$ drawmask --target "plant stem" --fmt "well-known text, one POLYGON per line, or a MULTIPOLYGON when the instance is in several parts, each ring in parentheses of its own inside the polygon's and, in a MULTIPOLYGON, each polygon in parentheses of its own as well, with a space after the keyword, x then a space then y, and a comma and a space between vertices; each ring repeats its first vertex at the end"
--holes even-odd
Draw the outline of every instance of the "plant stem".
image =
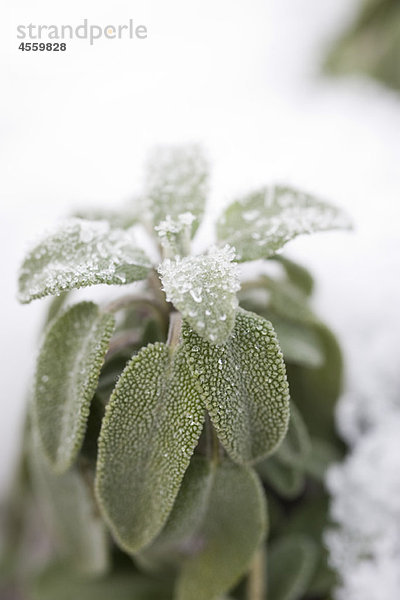
POLYGON ((267 600, 266 578, 265 573, 265 553, 264 546, 260 546, 253 559, 247 581, 247 592, 246 596, 247 600, 267 600))
POLYGON ((181 334, 182 322, 182 317, 180 313, 175 311, 170 314, 169 328, 167 340, 167 345, 173 350, 175 349, 179 342, 181 334))

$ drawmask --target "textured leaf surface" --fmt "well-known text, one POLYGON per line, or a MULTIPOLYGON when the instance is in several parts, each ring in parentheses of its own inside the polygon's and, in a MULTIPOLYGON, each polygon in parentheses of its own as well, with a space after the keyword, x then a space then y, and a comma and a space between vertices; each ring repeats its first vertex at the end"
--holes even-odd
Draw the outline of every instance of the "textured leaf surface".
POLYGON ((34 414, 39 430, 42 445, 49 462, 57 472, 65 471, 74 461, 82 444, 88 418, 90 403, 95 392, 100 372, 114 327, 114 317, 107 313, 101 313, 98 306, 89 302, 82 302, 70 308, 52 323, 47 331, 38 359, 35 383, 34 414))
POLYGON ((316 547, 312 540, 305 536, 288 536, 280 539, 271 546, 267 560, 267 568, 268 598, 271 600, 301 600, 306 592, 313 576, 315 570, 317 557, 316 547))
POLYGON ((32 449, 30 453, 30 461, 35 491, 40 503, 39 507, 54 539, 61 555, 74 571, 87 574, 100 574, 108 568, 108 544, 106 530, 95 505, 89 483, 75 466, 63 475, 56 475, 49 469, 41 450, 37 432, 33 432, 32 449))
POLYGON ((213 346, 204 340, 184 324, 182 335, 191 370, 198 382, 204 401, 220 440, 233 459, 238 462, 245 463, 259 460, 274 450, 286 433, 289 417, 289 394, 283 359, 272 325, 263 318, 240 309, 237 313, 235 327, 225 345, 213 346))
POLYGON ((21 268, 19 279, 19 299, 23 304, 48 295, 56 295, 75 288, 85 287, 97 284, 124 284, 146 278, 151 265, 144 253, 136 245, 131 233, 120 229, 112 229, 107 222, 97 222, 80 219, 70 219, 52 233, 48 235, 29 252, 21 268))
POLYGON ((215 600, 230 589, 246 571, 256 550, 264 537, 266 529, 265 517, 266 513, 265 498, 258 480, 252 470, 226 461, 219 466, 214 476, 214 481, 209 502, 209 507, 202 526, 197 535, 198 544, 202 544, 201 549, 183 565, 181 573, 177 583, 176 600, 215 600))
POLYGON ((114 598, 118 600, 172 600, 172 595, 168 585, 147 579, 136 573, 117 573, 110 576, 92 580, 80 579, 75 576, 62 565, 55 565, 48 568, 35 579, 31 587, 32 600, 110 600, 114 598))
POLYGON ((205 203, 208 191, 208 164, 199 145, 181 146, 161 147, 155 150, 148 161, 146 175, 146 186, 145 191, 148 199, 149 211, 153 224, 157 225, 169 216, 175 218, 183 213, 190 212, 199 220, 191 226, 193 234, 204 212, 205 203))
POLYGON ((218 221, 217 226, 218 237, 220 241, 228 243, 236 248, 238 260, 245 261, 271 257, 289 241, 302 234, 335 229, 348 229, 351 225, 346 215, 337 208, 304 193, 288 187, 277 186, 266 188, 251 194, 232 204, 228 207, 218 221))
POLYGON ((234 325, 236 309, 238 305, 236 294, 239 288, 239 283, 236 263, 232 263, 235 251, 227 246, 222 249, 214 248, 206 255, 187 257, 175 260, 166 259, 159 268, 164 289, 168 300, 173 303, 194 330, 202 337, 214 344, 220 344, 224 342, 231 332, 234 325))
POLYGON ((213 474, 210 463, 204 458, 199 456, 194 456, 185 474, 180 490, 165 526, 152 544, 140 553, 139 557, 142 564, 158 567, 181 562, 184 557, 199 549, 196 544, 195 534, 203 522, 208 505, 213 479, 213 474))
POLYGON ((201 433, 204 416, 202 403, 186 364, 184 353, 180 350, 171 356, 169 348, 160 342, 141 350, 128 365, 122 374, 108 404, 99 440, 99 455, 97 469, 97 495, 105 517, 121 546, 131 552, 136 552, 152 541, 162 528, 171 510, 195 446, 201 433))

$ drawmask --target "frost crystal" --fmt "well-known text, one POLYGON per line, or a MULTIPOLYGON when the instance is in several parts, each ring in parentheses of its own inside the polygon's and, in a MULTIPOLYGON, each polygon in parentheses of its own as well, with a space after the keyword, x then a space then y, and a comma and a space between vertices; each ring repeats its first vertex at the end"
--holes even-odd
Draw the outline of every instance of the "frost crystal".
POLYGON ((185 213, 181 214, 174 220, 169 214, 155 229, 161 240, 162 245, 167 251, 168 255, 172 256, 189 254, 190 249, 191 225, 196 221, 196 217, 190 212, 185 213))
POLYGON ((174 260, 167 259, 160 265, 159 270, 167 300, 171 301, 197 333, 212 343, 219 344, 224 342, 229 335, 234 325, 236 311, 238 304, 236 293, 240 288, 236 263, 232 262, 235 255, 234 250, 227 245, 223 249, 211 248, 207 255, 181 258, 174 260))
POLYGON ((144 253, 136 245, 131 231, 111 228, 107 222, 100 221, 96 222, 75 218, 65 222, 46 237, 30 251, 21 268, 19 280, 19 300, 23 303, 27 303, 34 299, 49 295, 55 295, 73 289, 102 283, 109 284, 123 284, 145 278, 151 265, 144 253))
POLYGON ((286 243, 301 234, 334 229, 347 229, 351 227, 348 217, 337 208, 314 198, 304 193, 287 187, 276 186, 270 188, 266 188, 245 197, 229 206, 223 214, 217 225, 218 238, 223 242, 227 242, 236 248, 238 259, 244 261, 270 257, 280 250, 286 243))
MULTIPOLYGON (((200 147, 196 145, 190 146, 160 147, 152 155, 147 165, 146 187, 145 192, 148 199, 148 209, 154 224, 159 223, 170 215, 173 219, 187 211, 191 213, 198 219, 203 215, 208 189, 208 165, 200 147)), ((197 229, 193 223, 192 233, 197 229)))

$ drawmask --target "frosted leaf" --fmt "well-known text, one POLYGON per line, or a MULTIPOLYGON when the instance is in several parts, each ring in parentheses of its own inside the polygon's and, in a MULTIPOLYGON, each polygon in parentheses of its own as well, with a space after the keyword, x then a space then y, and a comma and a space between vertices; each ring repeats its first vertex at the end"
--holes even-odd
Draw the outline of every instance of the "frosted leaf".
POLYGON ((268 589, 267 596, 273 600, 298 600, 306 595, 313 578, 317 563, 317 548, 312 539, 304 535, 293 535, 280 538, 271 545, 267 557, 267 581, 268 589))
POLYGON ((224 342, 231 332, 234 325, 236 311, 238 304, 236 293, 240 288, 236 263, 232 262, 234 257, 234 250, 227 246, 221 249, 212 248, 207 255, 193 256, 174 260, 166 259, 159 267, 163 288, 169 301, 173 303, 194 330, 201 336, 214 344, 220 344, 224 342))
POLYGON ((194 455, 185 474, 180 490, 165 526, 152 544, 144 549, 136 558, 142 564, 153 569, 163 567, 180 565, 183 559, 194 552, 199 550, 199 544, 196 540, 196 534, 204 520, 209 501, 214 475, 213 468, 206 458, 194 455))
POLYGON ((114 328, 114 317, 107 313, 101 313, 97 305, 89 302, 83 302, 73 306, 52 322, 47 332, 39 355, 36 372, 33 410, 44 452, 54 470, 62 473, 74 462, 83 442, 91 401, 97 385, 100 372, 114 328))
POLYGON ((193 380, 188 370, 183 351, 178 349, 172 356, 168 347, 160 342, 142 349, 131 361, 122 373, 108 405, 100 434, 96 484, 97 496, 104 516, 120 545, 129 552, 136 552, 151 542, 161 530, 171 510, 203 426, 204 410, 193 380))
POLYGON ((190 253, 190 243, 192 224, 196 219, 192 213, 187 212, 179 215, 174 219, 169 215, 157 226, 155 228, 168 257, 184 256, 190 253))
POLYGON ((196 222, 192 222, 192 233, 193 235, 203 215, 208 191, 208 164, 200 146, 194 145, 181 146, 159 147, 150 156, 147 164, 145 194, 148 200, 148 210, 153 223, 157 225, 169 216, 174 219, 182 213, 191 212, 196 218, 196 222))
POLYGON ((138 206, 133 205, 125 205, 116 210, 108 209, 89 209, 75 212, 74 217, 75 217, 91 221, 105 221, 109 223, 112 228, 127 229, 141 221, 141 213, 139 207, 139 198, 137 202, 138 206))
POLYGON ((192 373, 196 377, 207 409, 219 438, 227 451, 234 460, 240 463, 248 463, 256 461, 273 452, 286 434, 289 418, 289 393, 283 357, 272 325, 262 317, 239 309, 236 318, 235 326, 225 345, 216 346, 210 344, 199 336, 185 323, 182 330, 184 346, 192 373))
POLYGON ((78 469, 74 467, 62 475, 55 475, 49 468, 41 450, 38 434, 33 427, 31 443, 32 447, 29 455, 33 486, 45 522, 63 558, 74 571, 86 574, 99 575, 108 569, 108 544, 107 533, 103 523, 99 516, 88 481, 78 469))
POLYGON ((177 581, 176 600, 218 600, 220 596, 232 588, 247 570, 254 554, 265 536, 266 530, 266 510, 264 493, 254 472, 248 468, 225 461, 218 466, 215 472, 208 507, 202 526, 194 537, 193 546, 199 548, 198 552, 189 557, 183 565, 177 581))
POLYGON ((347 216, 341 210, 327 203, 320 201, 309 195, 288 187, 277 186, 265 188, 246 196, 230 205, 220 218, 217 224, 218 239, 222 242, 228 243, 236 248, 238 260, 245 261, 272 257, 289 241, 301 234, 308 234, 314 232, 335 229, 349 229, 351 224, 347 216))
POLYGON ((151 267, 149 259, 145 255, 135 244, 132 232, 111 228, 109 224, 103 221, 96 222, 79 219, 69 219, 47 236, 30 251, 22 265, 19 278, 19 300, 23 303, 27 303, 34 299, 49 295, 56 295, 72 289, 99 284, 124 284, 146 278, 151 267))

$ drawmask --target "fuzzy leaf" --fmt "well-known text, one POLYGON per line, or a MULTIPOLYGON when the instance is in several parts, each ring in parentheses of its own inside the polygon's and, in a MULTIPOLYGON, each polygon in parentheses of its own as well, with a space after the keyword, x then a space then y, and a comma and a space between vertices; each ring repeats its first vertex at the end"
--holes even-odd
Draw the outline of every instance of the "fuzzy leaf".
POLYGON ((217 224, 218 237, 221 242, 228 243, 236 248, 238 260, 245 261, 271 257, 289 241, 301 234, 337 229, 349 229, 351 225, 346 215, 336 207, 321 201, 307 194, 288 187, 276 186, 264 188, 245 197, 235 202, 228 207, 220 218, 217 224))
POLYGON ((201 549, 184 563, 177 583, 176 600, 215 600, 234 586, 247 569, 255 552, 265 536, 266 528, 266 513, 265 498, 259 482, 253 471, 247 468, 224 461, 216 470, 208 508, 203 525, 196 537, 201 549))
POLYGON ((184 344, 192 373, 197 379, 204 401, 220 440, 232 458, 239 463, 249 463, 259 460, 274 451, 286 433, 289 419, 289 394, 283 359, 272 325, 262 317, 239 309, 237 313, 235 326, 225 345, 215 346, 211 345, 200 337, 185 324, 182 331, 184 344))
POLYGON ((178 349, 174 355, 170 355, 170 349, 161 342, 142 349, 129 363, 122 374, 108 404, 99 440, 99 453, 97 469, 96 488, 98 499, 105 517, 120 545, 129 552, 136 552, 151 542, 161 530, 171 510, 195 446, 201 433, 204 417, 204 410, 193 380, 188 370, 183 351, 178 349))
POLYGON ((194 534, 203 522, 208 505, 213 477, 210 463, 204 458, 199 456, 193 456, 191 463, 186 472, 177 498, 165 526, 152 544, 143 550, 138 556, 140 563, 152 568, 172 565, 181 562, 185 556, 192 554, 196 547, 193 543, 194 534))
POLYGON ((153 225, 157 225, 168 217, 177 218, 180 214, 189 212, 193 214, 197 222, 192 223, 192 235, 194 233, 204 212, 205 204, 208 191, 208 164, 200 147, 196 145, 161 147, 153 152, 147 164, 145 193, 148 199, 148 209, 153 225))
POLYGON ((113 574, 107 577, 96 579, 89 579, 78 578, 62 565, 52 565, 36 577, 31 587, 31 600, 109 600, 113 597, 117 600, 172 600, 172 595, 168 584, 150 580, 136 573, 122 572, 113 574))
POLYGON ((34 405, 34 416, 38 426, 41 442, 47 458, 56 472, 62 472, 69 468, 74 461, 81 447, 86 428, 90 404, 96 388, 100 372, 114 327, 114 317, 110 314, 101 312, 95 303, 83 302, 73 306, 51 323, 44 340, 38 359, 35 382, 34 405))
POLYGON ((45 521, 54 537, 58 549, 63 558, 75 572, 87 574, 102 574, 108 567, 108 547, 107 534, 103 522, 98 514, 88 482, 80 471, 75 467, 61 475, 55 475, 48 467, 41 450, 38 434, 33 427, 32 436, 32 448, 29 454, 34 489, 45 521))
POLYGON ((256 468, 258 473, 264 482, 270 485, 276 492, 279 496, 290 500, 296 498, 303 491, 305 484, 305 478, 304 473, 301 469, 283 463, 274 455, 257 464, 256 468))
POLYGON ((194 331, 213 344, 219 344, 224 343, 234 327, 236 309, 238 305, 236 294, 239 288, 237 265, 233 263, 234 251, 228 246, 222 249, 214 248, 206 255, 187 257, 174 260, 166 259, 159 268, 161 278, 167 298, 182 314, 194 331))
POLYGON ((150 268, 150 261, 136 245, 130 232, 119 229, 112 229, 107 222, 97 222, 80 219, 70 219, 52 233, 48 235, 29 252, 21 268, 19 279, 19 299, 23 304, 48 295, 56 295, 69 290, 99 284, 124 284, 146 278, 150 268))
POLYGON ((278 539, 275 543, 271 545, 267 560, 267 568, 268 598, 271 600, 301 600, 306 592, 310 584, 315 570, 317 557, 317 550, 313 541, 306 536, 289 536, 278 539))

